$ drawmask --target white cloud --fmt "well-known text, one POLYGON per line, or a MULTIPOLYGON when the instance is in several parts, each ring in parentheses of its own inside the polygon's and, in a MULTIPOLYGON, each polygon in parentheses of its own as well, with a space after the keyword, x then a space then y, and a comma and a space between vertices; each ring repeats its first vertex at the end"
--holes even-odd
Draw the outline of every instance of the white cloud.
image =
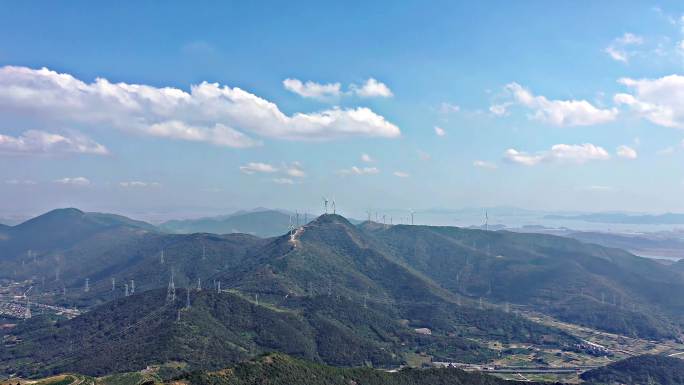
POLYGON ((382 97, 385 98, 392 97, 393 93, 387 85, 373 78, 369 78, 363 85, 359 86, 354 84, 350 85, 351 92, 362 98, 382 97))
POLYGON ((295 183, 292 179, 286 178, 273 178, 272 181, 277 184, 281 184, 292 185, 295 183))
MULTIPOLYGON (((531 118, 550 124, 558 126, 584 126, 605 123, 614 120, 618 114, 618 110, 614 108, 610 109, 600 109, 585 100, 550 100, 543 96, 536 96, 527 89, 517 83, 511 83, 506 85, 505 89, 512 97, 516 103, 532 110, 531 118)), ((505 113, 506 110, 504 106, 502 110, 496 110, 501 114, 505 113)), ((504 105, 498 105, 499 108, 504 105)))
POLYGON ((243 166, 240 166, 239 169, 244 173, 250 175, 256 173, 273 173, 278 171, 278 169, 270 164, 258 162, 251 162, 243 166))
POLYGON ((24 132, 19 136, 13 136, 0 134, 0 154, 15 155, 42 155, 66 153, 76 153, 100 155, 105 155, 109 153, 106 147, 78 133, 73 133, 64 135, 37 130, 29 130, 24 132))
POLYGON ((54 181, 56 183, 66 185, 82 186, 86 186, 90 184, 90 180, 84 177, 67 177, 59 179, 58 179, 54 181))
POLYGON ((586 186, 580 187, 577 189, 581 191, 598 192, 605 192, 612 191, 615 189, 614 188, 610 186, 598 185, 589 185, 591 186, 586 186))
POLYGON ((612 46, 610 46, 605 49, 605 52, 614 60, 624 62, 628 62, 628 60, 627 53, 612 46))
POLYGON ((419 150, 417 152, 420 159, 424 161, 428 161, 432 159, 431 155, 425 151, 419 150))
POLYGON ((497 169, 499 167, 494 163, 481 160, 476 160, 473 162, 473 166, 479 168, 491 170, 497 169))
POLYGON ((305 98, 311 98, 321 100, 327 100, 333 98, 339 97, 341 93, 341 83, 332 83, 324 84, 308 81, 304 83, 297 79, 288 78, 283 81, 283 84, 286 89, 305 98))
POLYGON ((675 152, 675 148, 673 146, 669 146, 657 151, 657 154, 660 155, 670 155, 674 153, 675 152))
POLYGON ((6 180, 5 183, 9 185, 33 185, 37 184, 35 181, 31 180, 27 180, 9 179, 11 180, 6 180))
POLYGON ((125 182, 120 182, 119 185, 120 186, 124 188, 137 188, 156 187, 160 187, 161 185, 160 183, 156 182, 131 181, 130 181, 123 181, 125 182))
POLYGON ((293 162, 292 164, 288 166, 284 166, 284 171, 287 175, 291 177, 302 178, 306 177, 306 173, 303 170, 300 163, 298 162, 293 162))
POLYGON ((617 148, 616 152, 619 157, 627 159, 636 159, 638 156, 636 150, 630 147, 625 145, 622 145, 617 148))
POLYGON ((436 126, 435 125, 434 130, 436 135, 439 136, 444 136, 446 135, 446 131, 443 128, 436 126))
POLYGON ((395 171, 394 173, 393 171, 393 175, 397 177, 403 178, 407 178, 411 175, 407 173, 402 171, 395 171))
POLYGON ((502 116, 506 115, 508 111, 507 112, 508 107, 513 103, 508 102, 506 103, 496 104, 489 107, 489 110, 493 115, 498 116, 502 116))
POLYGON ((447 114, 452 113, 459 112, 461 108, 460 107, 459 105, 453 104, 446 102, 442 102, 438 110, 440 114, 447 114))
POLYGON ((190 92, 170 87, 161 88, 145 85, 110 82, 102 78, 86 83, 68 74, 61 74, 45 68, 37 70, 24 67, 5 66, 0 68, 0 110, 3 115, 37 121, 52 125, 57 124, 75 126, 105 126, 156 137, 202 142, 229 147, 250 147, 261 143, 252 136, 292 140, 324 140, 359 136, 392 138, 400 136, 399 128, 371 110, 363 107, 346 109, 334 108, 312 113, 295 113, 287 116, 273 103, 239 88, 205 82, 191 86, 190 92))
POLYGON ((668 127, 680 128, 684 128, 684 76, 676 75, 670 75, 655 79, 641 79, 637 80, 629 78, 622 78, 618 82, 633 90, 633 94, 623 93, 615 94, 614 99, 615 103, 619 105, 624 105, 628 107, 637 115, 648 120, 657 125, 668 127))
POLYGON ((339 171, 340 174, 349 175, 347 174, 362 175, 377 174, 381 171, 378 168, 374 167, 362 167, 352 166, 352 167, 348 169, 344 169, 339 171))
POLYGON ((611 158, 606 150, 601 147, 588 143, 580 145, 557 144, 552 146, 550 150, 539 152, 532 154, 512 149, 506 150, 504 157, 507 161, 528 166, 533 166, 542 163, 550 162, 582 164, 592 160, 605 160, 611 158))
POLYGON ((361 155, 361 159, 363 162, 370 163, 375 161, 371 156, 365 153, 361 155))
POLYGON ((643 44, 644 40, 642 37, 631 33, 625 33, 624 35, 618 38, 614 39, 612 43, 607 47, 604 50, 612 59, 618 61, 626 63, 629 61, 629 57, 635 54, 634 52, 630 52, 627 48, 632 45, 639 45, 643 44))

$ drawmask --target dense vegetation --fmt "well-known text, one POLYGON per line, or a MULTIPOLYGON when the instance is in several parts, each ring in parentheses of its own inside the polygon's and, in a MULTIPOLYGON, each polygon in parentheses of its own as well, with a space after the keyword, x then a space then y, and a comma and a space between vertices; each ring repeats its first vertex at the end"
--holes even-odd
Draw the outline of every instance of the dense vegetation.
POLYGON ((364 228, 371 234, 395 257, 454 293, 473 298, 481 298, 500 304, 510 303, 528 306, 570 322, 578 323, 622 334, 654 339, 678 337, 684 313, 684 288, 680 274, 659 263, 635 256, 621 250, 602 247, 552 235, 514 233, 503 231, 487 231, 445 227, 403 225, 388 227, 365 224, 364 228))
POLYGON ((375 385, 500 385, 517 383, 502 380, 494 377, 477 373, 469 373, 456 369, 435 369, 421 370, 407 369, 394 373, 389 373, 365 368, 344 369, 325 366, 294 359, 281 354, 271 354, 251 362, 245 362, 228 369, 216 372, 196 372, 180 378, 194 385, 293 385, 297 384, 318 385, 348 385, 352 384, 375 385))
POLYGON ((490 360, 495 353, 476 340, 543 344, 566 349, 578 340, 556 329, 540 325, 504 310, 507 303, 526 306, 572 321, 624 334, 655 338, 677 338, 684 300, 680 274, 655 263, 625 252, 553 236, 424 226, 383 226, 369 222, 356 226, 338 215, 323 215, 304 227, 293 244, 288 235, 266 239, 243 234, 163 234, 143 224, 120 217, 62 209, 9 229, 13 236, 3 238, 12 251, 22 249, 31 231, 49 232, 63 216, 60 237, 46 236, 35 260, 26 260, 25 253, 0 255, 0 273, 38 279, 60 269, 61 276, 37 287, 36 292, 68 287, 67 295, 53 297, 56 302, 90 305, 110 301, 71 321, 56 321, 36 317, 11 332, 22 342, 0 352, 0 369, 33 375, 70 370, 91 375, 140 369, 151 363, 186 362, 191 368, 214 369, 273 350, 313 361, 339 366, 397 367, 410 351, 444 361, 479 362, 490 360), (184 290, 175 303, 167 306, 163 289, 173 273, 177 287, 194 287, 199 279, 205 291, 191 291, 192 308, 184 309, 184 290), (136 280, 136 296, 122 298, 122 282, 136 280), (91 281, 91 291, 78 290, 87 276, 91 281), (430 328, 431 335, 416 334, 415 328, 430 328), (216 294, 218 283, 233 293, 216 294), (115 290, 111 289, 111 277, 116 280, 115 290))
POLYGON ((665 356, 649 355, 643 355, 616 362, 603 367, 586 372, 581 375, 582 380, 598 385, 629 384, 662 385, 679 385, 684 383, 684 361, 678 358, 674 358, 665 356))

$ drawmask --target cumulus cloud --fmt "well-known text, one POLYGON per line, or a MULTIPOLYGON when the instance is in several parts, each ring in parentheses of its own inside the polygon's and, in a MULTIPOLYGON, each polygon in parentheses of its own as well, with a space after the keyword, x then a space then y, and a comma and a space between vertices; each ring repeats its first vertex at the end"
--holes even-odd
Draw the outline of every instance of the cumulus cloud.
POLYGON ((90 154, 99 155, 105 155, 109 153, 106 147, 79 133, 72 133, 63 135, 39 130, 28 130, 17 136, 13 136, 0 134, 0 154, 13 155, 26 155, 72 153, 90 154))
POLYGON ((370 98, 377 97, 388 98, 393 96, 393 94, 389 87, 385 84, 373 78, 369 78, 365 83, 359 86, 355 84, 350 85, 350 91, 354 94, 360 97, 365 98, 370 98))
POLYGON ((365 153, 361 155, 361 160, 366 163, 370 163, 375 161, 371 156, 365 153))
POLYGON ((633 90, 633 93, 619 93, 614 96, 614 103, 626 106, 637 115, 657 125, 676 128, 684 128, 684 76, 676 75, 669 75, 655 79, 640 79, 622 78, 618 82, 633 90))
POLYGON ((240 171, 246 174, 250 175, 256 173, 274 173, 278 171, 278 169, 272 165, 267 163, 255 162, 251 162, 247 164, 239 167, 240 171))
POLYGON ((84 177, 67 177, 59 179, 58 179, 53 182, 64 185, 82 186, 86 186, 90 184, 90 180, 84 177))
POLYGON ((630 147, 625 145, 622 145, 617 148, 616 152, 619 157, 627 159, 635 159, 639 156, 638 155, 636 150, 630 147))
POLYGON ((557 144, 552 146, 550 150, 538 152, 533 154, 512 149, 505 150, 504 159, 510 162, 527 166, 533 166, 542 163, 567 163, 582 164, 592 160, 605 160, 611 157, 604 148, 588 143, 579 145, 557 144))
POLYGON ((438 136, 444 136, 446 135, 446 131, 443 128, 436 126, 435 125, 434 130, 435 134, 438 136))
POLYGON ((131 181, 130 181, 119 182, 119 186, 125 188, 137 188, 156 187, 160 187, 161 185, 160 183, 156 182, 131 181))
POLYGON ((68 124, 72 126, 106 126, 150 136, 207 143, 229 147, 248 147, 261 144, 254 136, 291 140, 325 140, 359 136, 392 138, 400 136, 399 128, 368 108, 362 107, 345 109, 333 108, 317 112, 286 115, 273 103, 239 88, 205 82, 191 87, 189 92, 176 88, 123 83, 113 83, 102 77, 88 83, 69 75, 44 68, 36 70, 24 67, 5 66, 0 68, 0 111, 3 115, 41 121, 46 124, 68 124))
POLYGON ((489 107, 489 112, 496 116, 503 116, 507 114, 508 112, 508 107, 513 103, 507 102, 506 103, 496 104, 489 107))
POLYGON ((629 57, 635 53, 629 51, 628 47, 632 45, 639 45, 643 44, 644 40, 642 37, 631 33, 625 33, 621 37, 614 39, 612 43, 604 50, 613 60, 620 61, 626 63, 629 61, 629 57))
POLYGON ((408 173, 401 171, 395 171, 393 174, 394 176, 402 178, 408 178, 410 175, 408 173))
POLYGON ((295 183, 292 179, 288 178, 273 178, 272 181, 277 184, 281 184, 292 185, 295 183))
MULTIPOLYGON (((614 108, 610 109, 600 109, 585 100, 550 100, 543 96, 539 96, 535 95, 527 89, 517 83, 511 83, 505 86, 505 90, 512 98, 515 103, 525 107, 533 111, 530 118, 557 126, 585 126, 604 123, 614 120, 618 114, 618 110, 614 108)), ((492 106, 489 110, 496 114, 501 115, 505 114, 507 105, 503 104, 492 106)))
POLYGON ((489 170, 493 170, 498 168, 496 164, 491 162, 480 160, 476 160, 473 162, 473 166, 477 168, 487 169, 489 170))
POLYGON ((289 165, 284 166, 284 171, 287 175, 291 177, 302 178, 306 177, 306 173, 303 170, 300 163, 298 162, 294 162, 289 165))
POLYGON ((311 81, 303 82, 297 79, 286 78, 283 82, 284 87, 288 90, 305 98, 309 98, 321 100, 325 100, 337 97, 339 97, 341 93, 341 83, 334 83, 322 84, 311 81))
POLYGON ((339 171, 340 174, 347 175, 351 174, 356 175, 362 175, 377 174, 381 171, 378 168, 374 167, 362 167, 352 166, 351 168, 347 169, 343 169, 339 171))

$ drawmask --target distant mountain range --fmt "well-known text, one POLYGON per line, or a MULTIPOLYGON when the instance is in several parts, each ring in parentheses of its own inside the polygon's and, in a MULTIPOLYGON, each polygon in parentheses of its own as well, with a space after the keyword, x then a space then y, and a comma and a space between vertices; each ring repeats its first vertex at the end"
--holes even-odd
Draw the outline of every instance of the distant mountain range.
POLYGON ((647 224, 652 225, 656 224, 673 225, 677 225, 684 224, 684 214, 672 213, 668 213, 656 215, 647 214, 639 215, 635 215, 620 213, 590 213, 592 214, 569 215, 548 215, 544 216, 545 219, 558 220, 572 220, 589 222, 602 223, 627 224, 647 224))
MULTIPOLYGON (((241 233, 250 234, 262 237, 270 237, 280 235, 286 232, 291 224, 296 225, 294 215, 275 210, 259 209, 247 212, 238 212, 234 214, 223 216, 207 217, 198 219, 178 220, 167 221, 159 225, 159 229, 166 232, 183 234, 196 233, 213 233, 218 234, 241 233)), ((303 224, 305 220, 305 216, 303 213, 300 220, 303 224)), ((307 215, 307 219, 313 219, 311 216, 307 215)))

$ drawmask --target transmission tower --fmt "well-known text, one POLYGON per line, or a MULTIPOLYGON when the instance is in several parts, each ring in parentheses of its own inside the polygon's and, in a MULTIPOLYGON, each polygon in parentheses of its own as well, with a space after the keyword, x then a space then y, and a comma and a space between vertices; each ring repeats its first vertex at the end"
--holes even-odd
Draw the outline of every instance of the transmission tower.
POLYGON ((175 289, 174 276, 174 272, 172 268, 170 279, 167 290, 167 296, 166 298, 167 302, 174 302, 175 300, 175 289))
POLYGON ((32 315, 30 308, 30 301, 28 296, 27 295, 26 302, 26 307, 24 317, 25 319, 29 319, 33 316, 32 315))

